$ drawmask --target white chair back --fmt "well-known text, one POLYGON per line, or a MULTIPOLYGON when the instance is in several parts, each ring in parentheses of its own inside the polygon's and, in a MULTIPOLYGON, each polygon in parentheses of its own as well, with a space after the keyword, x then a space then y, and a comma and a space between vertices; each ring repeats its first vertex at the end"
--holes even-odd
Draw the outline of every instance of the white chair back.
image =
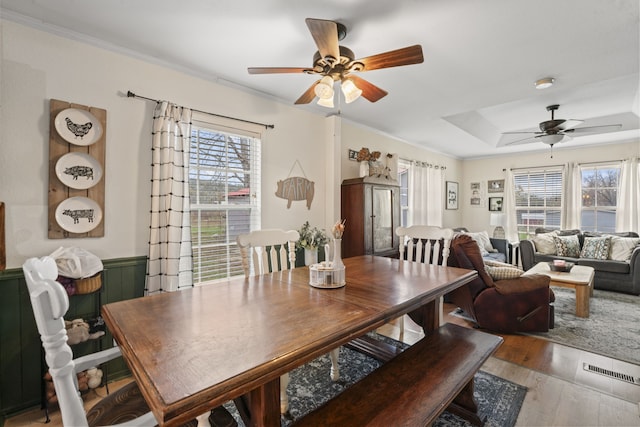
MULTIPOLYGON (((413 225, 408 227, 397 227, 396 232, 400 239, 399 254, 399 259, 414 262, 418 262, 428 264, 446 266, 450 250, 451 241, 455 232, 452 229, 433 226, 413 225)), ((444 321, 444 316, 443 309, 444 301, 441 296, 438 304, 439 318, 439 324, 442 325, 444 321)), ((400 341, 404 336, 404 315, 400 320, 400 341)))
POLYGON ((243 270, 246 276, 263 274, 278 271, 288 270, 294 268, 296 259, 295 250, 295 243, 300 237, 298 231, 292 230, 287 231, 278 229, 266 229, 253 231, 247 234, 239 235, 236 240, 241 253, 243 270))
MULTIPOLYGON (((45 352, 45 360, 53 381, 64 426, 84 427, 89 425, 82 398, 79 393, 76 372, 95 366, 120 356, 119 348, 112 348, 78 358, 74 360, 72 350, 67 342, 67 334, 65 326, 64 317, 69 307, 69 299, 66 291, 62 285, 56 281, 58 274, 57 266, 54 259, 50 257, 30 258, 22 265, 37 326, 45 352)), ((121 426, 153 426, 158 423, 145 405, 140 417, 128 422, 117 424, 121 426)), ((113 400, 118 400, 116 393, 112 393, 113 400)))
POLYGON ((436 265, 446 265, 450 250, 451 241, 454 234, 453 229, 430 226, 415 225, 408 227, 398 227, 395 232, 400 238, 400 259, 405 259, 405 255, 408 261, 419 262, 436 265))

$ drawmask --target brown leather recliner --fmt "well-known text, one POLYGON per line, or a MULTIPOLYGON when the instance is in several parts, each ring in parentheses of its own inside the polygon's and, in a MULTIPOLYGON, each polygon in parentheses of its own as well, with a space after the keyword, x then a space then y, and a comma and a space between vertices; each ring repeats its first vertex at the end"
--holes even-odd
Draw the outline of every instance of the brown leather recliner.
POLYGON ((550 277, 543 275, 530 275, 512 279, 507 279, 494 281, 485 271, 484 264, 478 245, 472 238, 466 235, 459 235, 452 239, 448 265, 478 271, 478 277, 468 284, 454 291, 448 295, 448 300, 455 304, 472 317, 480 328, 498 332, 545 332, 553 327, 554 312, 552 303, 555 299, 553 292, 549 287, 550 277))

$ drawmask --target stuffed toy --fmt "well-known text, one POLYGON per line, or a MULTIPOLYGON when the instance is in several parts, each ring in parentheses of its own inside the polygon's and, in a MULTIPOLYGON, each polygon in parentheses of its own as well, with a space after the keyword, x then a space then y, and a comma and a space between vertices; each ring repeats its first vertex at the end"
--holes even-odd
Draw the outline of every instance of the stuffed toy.
POLYGON ((95 368, 91 368, 86 371, 85 370, 88 381, 87 382, 89 388, 92 389, 96 388, 100 386, 102 382, 103 373, 101 369, 95 368))
POLYGON ((71 345, 77 344, 86 341, 89 337, 89 324, 82 319, 76 319, 72 321, 65 321, 65 327, 67 332, 68 338, 68 344, 71 345))
MULTIPOLYGON (((53 380, 48 370, 44 375, 45 391, 45 395, 46 401, 50 404, 56 404, 58 401, 53 380)), ((89 377, 86 370, 77 374, 78 386, 78 390, 83 393, 89 390, 89 377)), ((99 382, 101 382, 102 375, 102 371, 96 369, 99 373, 99 382)))

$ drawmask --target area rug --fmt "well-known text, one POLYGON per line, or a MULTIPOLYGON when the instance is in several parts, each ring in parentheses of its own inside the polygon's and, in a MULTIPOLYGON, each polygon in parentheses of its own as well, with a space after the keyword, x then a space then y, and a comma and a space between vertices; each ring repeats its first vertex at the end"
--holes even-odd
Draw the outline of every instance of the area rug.
MULTIPOLYGON (((290 383, 288 387, 290 406, 290 417, 282 417, 282 426, 290 426, 293 422, 331 398, 337 395, 352 384, 379 367, 381 363, 356 351, 343 347, 340 351, 339 363, 340 369, 340 380, 336 382, 331 381, 329 373, 331 364, 328 355, 322 356, 290 372, 290 383)), ((475 378, 475 396, 478 402, 480 418, 487 417, 486 426, 514 426, 524 399, 527 388, 484 372, 479 371, 475 378)), ((471 423, 445 411, 433 425, 441 427, 447 426, 462 427, 469 427, 471 423)), ((225 407, 230 411, 240 426, 244 426, 233 404, 228 402, 225 407)), ((400 343, 394 340, 383 339, 388 342, 400 343)))
POLYGON ((536 333, 531 335, 605 356, 640 365, 640 296, 636 296, 596 289, 590 301, 590 313, 589 318, 575 317, 575 290, 552 286, 556 298, 555 303, 555 328, 546 333, 536 333))

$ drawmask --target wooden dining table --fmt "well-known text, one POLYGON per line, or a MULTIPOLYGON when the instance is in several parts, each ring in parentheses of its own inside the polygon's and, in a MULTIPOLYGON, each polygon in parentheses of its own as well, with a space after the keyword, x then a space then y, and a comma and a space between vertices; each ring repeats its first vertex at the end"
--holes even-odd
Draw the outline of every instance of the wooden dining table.
POLYGON ((473 280, 477 273, 469 270, 415 263, 374 256, 360 256, 344 259, 346 270, 346 286, 335 289, 319 289, 309 285, 309 271, 307 267, 246 278, 239 278, 185 290, 110 303, 103 306, 102 314, 159 426, 179 425, 233 399, 245 402, 249 426, 280 426, 279 377, 285 373, 363 335, 404 314, 409 314, 427 333, 439 326, 438 301, 441 296, 473 280))

